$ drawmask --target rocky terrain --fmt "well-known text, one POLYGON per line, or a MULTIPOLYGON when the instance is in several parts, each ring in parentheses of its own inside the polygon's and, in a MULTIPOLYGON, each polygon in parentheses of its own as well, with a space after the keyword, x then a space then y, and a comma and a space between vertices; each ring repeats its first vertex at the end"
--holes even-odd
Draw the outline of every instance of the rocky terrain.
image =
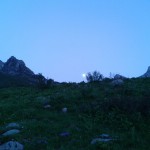
POLYGON ((79 150, 145 150, 149 150, 150 128, 150 77, 149 79, 150 66, 144 75, 138 78, 127 78, 121 75, 117 75, 112 78, 104 78, 100 81, 75 83, 58 83, 52 84, 54 80, 47 80, 40 74, 37 75, 27 67, 24 62, 13 57, 11 57, 5 63, 0 60, 0 140, 0 150, 79 150))
POLYGON ((27 76, 31 76, 36 75, 27 67, 26 67, 25 63, 21 60, 16 59, 13 55, 12 57, 11 57, 6 61, 8 62, 3 63, 1 60, 0 67, 1 69, 0 70, 1 72, 7 74, 11 75, 15 76, 13 75, 27 76))
POLYGON ((24 61, 18 59, 13 56, 11 56, 6 62, 2 62, 0 59, 0 87, 4 87, 17 86, 22 86, 37 85, 39 83, 39 79, 42 80, 44 81, 42 82, 46 82, 46 81, 45 77, 40 74, 36 74, 25 65, 24 61))
POLYGON ((12 56, 6 61, 8 62, 2 63, 4 62, 0 61, 0 72, 11 75, 15 76, 13 75, 27 76, 31 76, 36 75, 27 67, 26 67, 25 63, 21 60, 16 59, 14 56, 12 56))
MULTIPOLYGON (((48 82, 48 80, 41 74, 34 74, 34 72, 26 66, 23 60, 20 60, 16 58, 13 56, 11 56, 6 62, 2 62, 0 59, 0 80, 2 84, 2 86, 0 83, 0 87, 3 87, 4 84, 7 88, 7 86, 17 85, 17 86, 20 85, 36 85, 40 82, 44 82, 41 84, 44 84, 48 82), (8 83, 9 80, 10 85, 8 83)), ((116 74, 113 79, 115 79, 112 81, 114 85, 118 84, 122 84, 124 79, 128 79, 122 75, 116 74)), ((138 78, 145 78, 150 77, 150 66, 149 66, 146 73, 145 73, 138 78)), ((52 81, 50 78, 50 82, 52 81)))
POLYGON ((145 73, 141 76, 139 77, 146 78, 144 77, 149 77, 150 79, 150 66, 149 66, 146 72, 147 73, 145 73))

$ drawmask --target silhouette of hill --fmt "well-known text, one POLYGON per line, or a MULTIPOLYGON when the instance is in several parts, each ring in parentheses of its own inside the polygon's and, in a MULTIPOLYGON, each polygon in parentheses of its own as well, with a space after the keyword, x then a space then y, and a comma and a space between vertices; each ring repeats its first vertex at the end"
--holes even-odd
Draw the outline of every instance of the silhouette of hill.
MULTIPOLYGON (((37 85, 39 81, 39 75, 35 74, 34 73, 34 72, 27 67, 26 66, 24 62, 24 61, 18 59, 13 56, 11 56, 5 63, 1 61, 0 62, 0 88, 2 87, 6 87, 23 86, 30 86, 37 85)), ((43 77, 42 75, 42 79, 45 80, 47 80, 43 77)))

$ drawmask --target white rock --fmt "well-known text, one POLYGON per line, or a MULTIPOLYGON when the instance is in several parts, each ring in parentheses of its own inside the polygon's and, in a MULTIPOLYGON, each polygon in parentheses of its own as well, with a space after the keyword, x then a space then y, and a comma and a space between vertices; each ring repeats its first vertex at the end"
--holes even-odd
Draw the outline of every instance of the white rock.
POLYGON ((108 142, 114 140, 110 138, 106 139, 100 138, 96 138, 92 140, 91 143, 92 144, 96 144, 98 142, 108 142))
POLYGON ((91 141, 91 144, 96 144, 98 142, 108 142, 118 140, 118 138, 116 137, 112 137, 108 134, 101 134, 99 137, 95 138, 91 141))
POLYGON ((107 139, 105 138, 110 138, 110 136, 111 135, 107 134, 104 133, 99 136, 104 139, 104 138, 107 139))
POLYGON ((5 127, 8 128, 20 128, 20 125, 17 123, 16 123, 12 122, 14 123, 10 123, 5 127))
POLYGON ((114 79, 125 79, 127 78, 121 75, 117 74, 114 76, 114 79))
POLYGON ((50 109, 51 107, 51 105, 45 105, 44 108, 46 109, 50 109))
POLYGON ((7 131, 6 132, 1 135, 3 136, 8 136, 20 133, 20 130, 14 129, 7 131))
POLYGON ((114 80, 110 83, 114 86, 118 86, 119 84, 119 86, 124 84, 124 81, 121 79, 118 79, 114 80))
POLYGON ((23 150, 24 148, 25 147, 21 144, 15 141, 10 141, 1 145, 0 146, 0 150, 23 150))
POLYGON ((68 109, 65 107, 66 108, 62 108, 62 112, 66 113, 68 109))

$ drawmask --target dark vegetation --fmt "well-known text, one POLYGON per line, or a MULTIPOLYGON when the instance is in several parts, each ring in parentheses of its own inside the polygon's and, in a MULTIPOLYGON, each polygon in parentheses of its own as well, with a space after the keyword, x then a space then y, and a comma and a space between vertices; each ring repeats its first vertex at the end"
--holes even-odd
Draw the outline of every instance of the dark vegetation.
MULTIPOLYGON (((37 86, 29 87, 18 85, 21 86, 10 87, 10 83, 13 85, 11 78, 8 79, 9 86, 0 89, 0 125, 1 127, 10 122, 17 122, 23 126, 21 133, 9 138, 1 138, 0 140, 2 143, 9 140, 14 139, 25 145, 25 150, 99 150, 149 150, 150 128, 150 78, 140 78, 124 79, 124 84, 120 86, 113 86, 110 82, 114 79, 104 78, 99 74, 95 74, 98 81, 88 80, 88 83, 83 82, 79 83, 56 83, 51 79, 45 82, 41 75, 39 78, 39 83, 37 86), (118 137, 118 140, 106 143, 102 143, 100 142, 94 145, 90 144, 91 140, 103 133, 106 133, 118 137), (58 135, 63 132, 68 132, 71 134, 65 138, 58 135), (68 107, 68 112, 64 113, 61 111, 63 107, 68 107), (43 107, 48 104, 52 106, 48 110, 43 107), (96 75, 100 76, 100 78, 96 75)), ((13 77, 13 81, 21 83, 17 77, 16 81, 13 77)), ((92 73, 87 75, 94 77, 92 73)), ((1 83, 1 87, 2 87, 4 79, 1 83)))
POLYGON ((6 74, 0 72, 0 88, 15 87, 21 86, 19 87, 25 86, 29 86, 29 82, 28 78, 20 76, 13 76, 6 74))
POLYGON ((90 82, 96 82, 100 81, 104 78, 102 74, 100 72, 96 71, 95 71, 92 73, 89 72, 86 76, 87 81, 90 82))

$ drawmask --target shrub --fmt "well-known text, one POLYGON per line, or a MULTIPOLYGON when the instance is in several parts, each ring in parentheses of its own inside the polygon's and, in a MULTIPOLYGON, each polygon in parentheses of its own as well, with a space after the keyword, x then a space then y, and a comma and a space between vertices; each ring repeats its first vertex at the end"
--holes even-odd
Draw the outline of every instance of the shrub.
POLYGON ((95 71, 92 73, 89 72, 86 76, 87 81, 90 82, 98 82, 102 80, 103 79, 103 75, 97 71, 95 71))

